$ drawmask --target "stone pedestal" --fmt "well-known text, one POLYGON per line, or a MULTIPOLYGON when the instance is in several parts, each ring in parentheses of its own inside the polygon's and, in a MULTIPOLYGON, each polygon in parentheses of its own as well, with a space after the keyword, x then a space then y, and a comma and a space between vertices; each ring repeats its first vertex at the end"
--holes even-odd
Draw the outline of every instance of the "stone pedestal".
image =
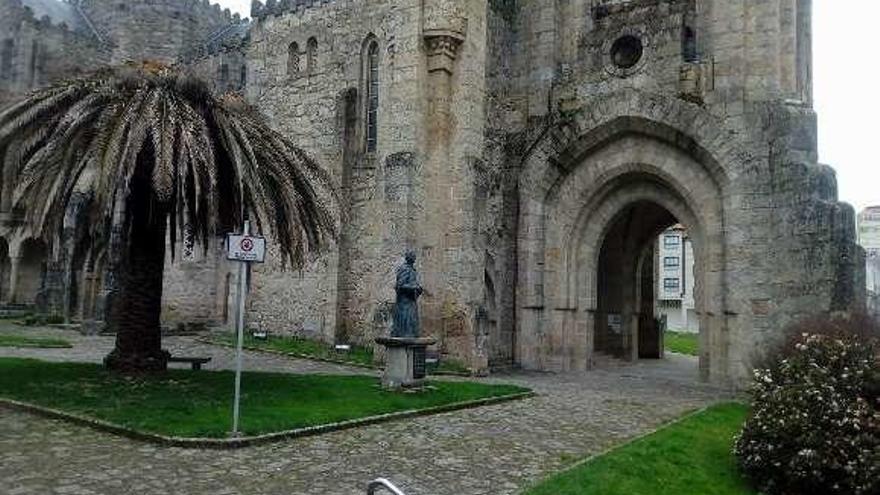
POLYGON ((384 337, 375 339, 377 343, 385 347, 386 363, 382 379, 383 388, 392 389, 411 388, 421 386, 426 376, 426 365, 425 361, 426 349, 429 345, 433 345, 437 341, 429 338, 403 338, 384 337))

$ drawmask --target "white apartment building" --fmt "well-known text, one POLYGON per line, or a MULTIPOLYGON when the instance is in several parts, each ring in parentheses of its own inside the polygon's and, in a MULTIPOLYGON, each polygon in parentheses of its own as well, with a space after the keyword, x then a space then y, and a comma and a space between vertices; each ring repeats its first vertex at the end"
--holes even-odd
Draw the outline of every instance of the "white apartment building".
POLYGON ((662 233, 658 239, 656 271, 657 291, 657 318, 665 318, 667 323, 666 328, 671 331, 699 332, 699 322, 695 311, 694 290, 694 252, 692 243, 686 229, 681 225, 675 225, 662 233))
POLYGON ((865 209, 857 216, 859 243, 866 251, 866 278, 868 311, 880 318, 880 206, 873 206, 865 209))

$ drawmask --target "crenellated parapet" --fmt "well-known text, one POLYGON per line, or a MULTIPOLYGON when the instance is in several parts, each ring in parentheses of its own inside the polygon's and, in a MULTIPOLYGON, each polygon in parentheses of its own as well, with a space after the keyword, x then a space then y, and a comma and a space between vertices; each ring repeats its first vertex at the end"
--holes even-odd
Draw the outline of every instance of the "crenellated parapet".
POLYGON ((259 0, 252 0, 251 9, 251 17, 255 20, 261 20, 268 17, 291 13, 300 12, 310 8, 322 6, 336 2, 333 0, 267 0, 263 2, 259 0))
MULTIPOLYGON (((112 63, 149 58, 169 62, 183 59, 188 59, 203 50, 206 43, 230 26, 240 25, 242 21, 240 16, 207 0, 144 0, 121 2, 117 0, 78 0, 77 6, 98 32, 113 48, 112 63)), ((21 0, 26 1, 50 1, 46 0, 21 0)))
POLYGON ((204 23, 212 24, 236 22, 241 20, 238 14, 233 14, 228 8, 224 9, 218 4, 213 3, 209 0, 139 0, 135 2, 126 2, 120 3, 115 1, 101 0, 65 0, 70 3, 79 5, 85 9, 95 9, 114 10, 121 14, 134 9, 134 7, 155 9, 184 13, 204 23))

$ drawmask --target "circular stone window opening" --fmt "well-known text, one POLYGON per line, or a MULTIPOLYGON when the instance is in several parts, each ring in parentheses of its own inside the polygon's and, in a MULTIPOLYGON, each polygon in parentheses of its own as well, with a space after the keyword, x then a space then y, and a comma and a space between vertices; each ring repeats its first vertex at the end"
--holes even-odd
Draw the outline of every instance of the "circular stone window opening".
POLYGON ((628 69, 632 68, 638 64, 642 57, 644 50, 643 44, 641 40, 635 36, 631 35, 626 35, 617 39, 613 44, 611 48, 611 59, 613 64, 620 69, 628 69))

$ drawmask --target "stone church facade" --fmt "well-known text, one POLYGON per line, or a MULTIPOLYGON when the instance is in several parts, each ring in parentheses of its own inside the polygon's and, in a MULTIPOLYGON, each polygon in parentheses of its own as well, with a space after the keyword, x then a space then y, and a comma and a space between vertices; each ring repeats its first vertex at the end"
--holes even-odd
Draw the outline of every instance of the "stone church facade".
MULTIPOLYGON (((853 209, 838 202, 834 170, 817 162, 816 117, 812 107, 811 1, 807 0, 285 0, 253 3, 252 21, 241 21, 201 1, 147 0, 136 2, 81 0, 61 4, 75 21, 60 25, 57 11, 41 18, 32 12, 53 0, 0 0, 0 22, 4 33, 14 33, 12 50, 0 53, 0 97, 10 97, 79 69, 141 57, 182 61, 213 82, 219 91, 241 91, 279 129, 335 174, 346 213, 338 244, 297 271, 285 271, 273 260, 255 270, 248 312, 248 324, 276 333, 363 344, 388 331, 394 269, 406 247, 415 248, 426 294, 421 303, 424 332, 437 338, 439 351, 476 371, 514 366, 553 371, 589 369, 597 353, 633 359, 657 356, 662 345, 655 321, 654 241, 665 228, 681 223, 694 241, 696 310, 700 324, 700 372, 714 382, 740 381, 783 326, 817 312, 848 312, 864 306, 863 253, 855 244, 853 209)), ((236 278, 218 240, 207 252, 182 245, 182 257, 166 267, 165 317, 168 322, 221 324, 230 319, 236 278)), ((71 317, 89 320, 102 288, 100 251, 48 241, 45 279, 65 288, 61 297, 49 297, 71 317)), ((4 221, 9 259, 21 258, 20 234, 7 204, 4 221)))

